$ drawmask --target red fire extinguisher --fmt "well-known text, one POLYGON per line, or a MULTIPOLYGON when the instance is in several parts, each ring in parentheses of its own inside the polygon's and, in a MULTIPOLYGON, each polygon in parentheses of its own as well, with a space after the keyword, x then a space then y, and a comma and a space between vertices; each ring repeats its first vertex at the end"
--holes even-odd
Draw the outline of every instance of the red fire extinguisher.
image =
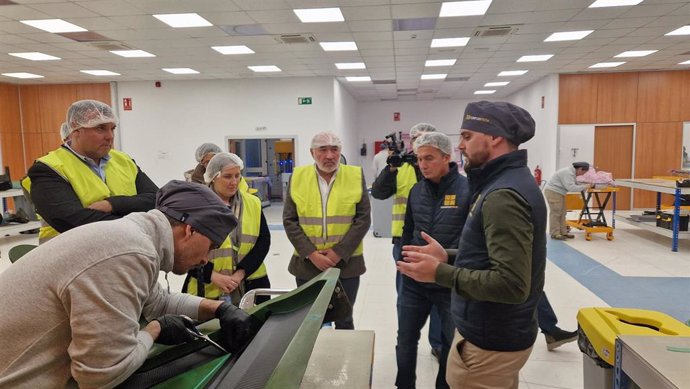
POLYGON ((537 165, 534 171, 534 175, 536 182, 538 186, 541 186, 542 180, 542 171, 539 166, 540 165, 537 165))

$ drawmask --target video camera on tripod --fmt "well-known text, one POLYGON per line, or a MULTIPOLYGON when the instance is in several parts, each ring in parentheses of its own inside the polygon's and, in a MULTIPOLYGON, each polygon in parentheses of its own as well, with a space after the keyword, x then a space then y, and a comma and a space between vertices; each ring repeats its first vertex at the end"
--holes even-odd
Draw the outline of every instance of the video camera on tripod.
POLYGON ((385 136, 386 142, 391 153, 385 162, 392 167, 400 167, 404 163, 408 163, 413 164, 417 162, 417 156, 412 152, 408 152, 405 147, 404 142, 402 139, 402 133, 400 130, 397 134, 393 132, 385 136))

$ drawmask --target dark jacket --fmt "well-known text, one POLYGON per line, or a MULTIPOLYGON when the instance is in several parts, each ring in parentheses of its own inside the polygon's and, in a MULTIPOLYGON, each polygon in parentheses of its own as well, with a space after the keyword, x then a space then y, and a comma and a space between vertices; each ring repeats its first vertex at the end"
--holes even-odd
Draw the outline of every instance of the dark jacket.
POLYGON ((436 277, 439 284, 453 287, 456 292, 452 297, 451 308, 455 325, 466 340, 484 349, 498 351, 513 351, 524 350, 534 344, 537 334, 536 306, 543 289, 546 251, 546 208, 543 197, 526 165, 528 155, 524 149, 500 156, 482 167, 469 172, 469 180, 472 190, 472 204, 460 241, 459 252, 452 270, 445 264, 438 267, 436 277))
POLYGON ((37 160, 28 171, 28 175, 31 181, 31 199, 35 206, 37 211, 48 224, 60 233, 82 225, 98 221, 118 219, 132 212, 147 212, 155 207, 155 198, 158 188, 144 172, 137 166, 138 171, 135 181, 137 194, 133 196, 114 196, 107 199, 113 207, 112 213, 106 213, 96 210, 85 208, 69 183, 49 166, 37 160))
MULTIPOLYGON (((405 219, 401 241, 402 245, 412 245, 423 246, 427 244, 421 236, 422 231, 430 235, 446 249, 457 249, 461 232, 466 220, 469 207, 470 196, 469 185, 466 178, 459 174, 456 162, 450 162, 450 172, 444 176, 438 184, 432 182, 424 178, 413 187, 408 198, 405 219)), ((433 283, 423 283, 424 286, 435 288, 443 288, 433 283)))

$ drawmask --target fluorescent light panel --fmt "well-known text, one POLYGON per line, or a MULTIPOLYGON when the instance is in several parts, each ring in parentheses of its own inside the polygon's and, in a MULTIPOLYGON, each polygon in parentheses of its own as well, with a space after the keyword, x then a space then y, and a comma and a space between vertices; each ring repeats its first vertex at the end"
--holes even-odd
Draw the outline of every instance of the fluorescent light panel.
POLYGON ((357 50, 356 42, 352 41, 345 41, 341 42, 320 42, 321 47, 325 51, 353 51, 357 50))
POLYGON ((478 90, 473 93, 476 95, 481 95, 488 94, 492 94, 496 92, 496 90, 478 90))
POLYGON ((440 12, 439 17, 448 17, 467 16, 484 15, 491 4, 492 0, 476 0, 474 1, 466 1, 444 2, 442 5, 440 12))
POLYGON ((155 55, 142 50, 113 50, 115 51, 110 51, 111 53, 127 58, 153 57, 155 57, 155 55))
POLYGON ((518 76, 526 74, 529 71, 527 70, 515 70, 511 71, 502 71, 497 75, 501 77, 508 76, 518 76))
POLYGON ((445 79, 447 76, 447 74, 424 74, 422 75, 421 76, 421 80, 430 80, 445 79))
POLYGON ((681 27, 666 34, 664 35, 668 36, 685 35, 690 35, 690 25, 686 25, 686 26, 681 27))
POLYGON ((595 30, 583 30, 579 31, 556 32, 552 34, 544 40, 544 42, 565 41, 574 40, 578 40, 582 39, 592 33, 595 30))
POLYGON ((212 23, 202 17, 196 13, 182 13, 178 14, 157 14, 151 15, 161 21, 172 27, 177 28, 202 27, 212 26, 212 23))
POLYGON ((38 52, 25 52, 23 53, 9 53, 9 55, 17 57, 34 61, 60 60, 61 58, 46 54, 38 52))
POLYGON ((484 84, 484 87, 491 87, 504 86, 509 84, 511 82, 507 81, 505 82, 491 82, 484 84))
POLYGON ((231 46, 212 46, 211 48, 216 51, 222 54, 227 55, 247 54, 251 54, 256 53, 251 49, 244 45, 233 45, 231 46))
POLYGON ((621 6, 631 6, 636 5, 642 2, 644 0, 595 0, 588 8, 612 7, 621 6))
POLYGON ((281 72, 282 70, 278 67, 274 65, 257 65, 253 66, 247 66, 249 69, 255 72, 281 72))
POLYGON ((437 47, 459 47, 466 46, 470 38, 468 37, 461 37, 457 38, 446 38, 432 39, 431 46, 432 48, 437 47))
POLYGON ((637 57, 643 57, 654 53, 658 51, 659 50, 641 50, 637 51, 626 51, 619 54, 615 56, 616 58, 637 57))
POLYGON ((370 82, 371 80, 370 76, 350 76, 345 79, 349 82, 370 82))
POLYGON ((456 59, 442 59, 440 60, 427 60, 425 63, 425 67, 433 67, 448 66, 452 66, 456 63, 456 59))
POLYGON ((61 19, 45 19, 41 20, 21 20, 20 22, 27 25, 52 33, 82 32, 87 30, 81 27, 63 20, 61 19))
POLYGON ((680 65, 690 65, 690 60, 685 61, 678 64, 680 65))
POLYGON ((173 74, 199 74, 199 72, 193 69, 189 68, 162 68, 162 70, 173 74))
POLYGON ((617 67, 627 62, 601 62, 603 63, 599 63, 589 66, 589 68, 604 68, 617 67))
POLYGON ((106 70, 80 70, 80 72, 96 76, 119 76, 120 74, 118 73, 106 70))
POLYGON ((341 12, 340 8, 316 8, 312 9, 293 9, 294 14, 295 13, 302 23, 332 22, 343 22, 344 18, 341 12))
POLYGON ((553 57, 553 54, 547 54, 543 55, 526 55, 519 58, 516 62, 541 62, 546 61, 553 57))
POLYGON ((361 62, 357 62, 353 63, 335 63, 336 68, 340 70, 364 69, 366 68, 365 63, 361 62))
POLYGON ((23 72, 19 72, 17 73, 2 73, 3 77, 4 76, 23 79, 40 78, 44 78, 44 76, 30 73, 23 72))

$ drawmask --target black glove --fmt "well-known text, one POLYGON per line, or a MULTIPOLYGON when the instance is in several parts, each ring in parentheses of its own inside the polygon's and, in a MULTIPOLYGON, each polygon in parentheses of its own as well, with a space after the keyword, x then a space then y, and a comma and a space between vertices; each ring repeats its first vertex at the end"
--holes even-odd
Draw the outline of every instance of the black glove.
POLYGON ((215 316, 220 320, 221 331, 220 344, 233 354, 239 352, 253 337, 257 333, 260 326, 257 320, 239 308, 226 301, 216 309, 215 316))
POLYGON ((155 319, 160 323, 161 331, 159 337, 154 341, 157 343, 167 345, 175 345, 191 341, 196 338, 190 333, 190 329, 194 327, 194 322, 189 317, 171 314, 167 314, 155 319))

